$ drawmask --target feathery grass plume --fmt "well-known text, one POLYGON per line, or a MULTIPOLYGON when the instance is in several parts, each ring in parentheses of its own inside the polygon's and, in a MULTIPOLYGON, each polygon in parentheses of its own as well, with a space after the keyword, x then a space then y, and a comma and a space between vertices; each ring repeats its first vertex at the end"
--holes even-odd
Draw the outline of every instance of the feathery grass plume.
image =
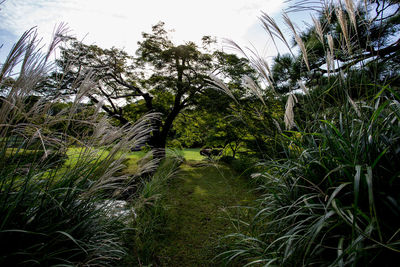
POLYGON ((212 74, 209 74, 209 76, 211 80, 209 80, 215 90, 221 91, 226 94, 230 97, 238 104, 240 103, 236 100, 236 99, 231 90, 227 87, 225 83, 219 79, 219 78, 212 74))
POLYGON ((252 67, 256 69, 267 82, 267 84, 275 94, 275 90, 273 82, 273 76, 271 70, 267 61, 263 58, 259 56, 256 50, 257 49, 249 49, 249 50, 252 55, 253 56, 250 56, 235 42, 231 40, 225 39, 224 41, 232 48, 237 51, 239 52, 248 59, 252 67))
POLYGON ((67 37, 70 29, 66 23, 60 23, 54 28, 53 33, 52 40, 49 45, 48 50, 45 57, 45 61, 48 61, 51 55, 56 48, 60 46, 60 45, 64 40, 66 35, 67 37))
POLYGON ((326 37, 328 41, 329 50, 326 50, 326 63, 328 72, 328 76, 330 76, 331 71, 335 72, 335 67, 334 48, 335 48, 334 45, 333 38, 331 34, 327 34, 326 37))
POLYGON ((310 11, 316 11, 318 12, 326 7, 329 2, 329 0, 328 1, 324 0, 296 0, 294 4, 286 8, 287 13, 295 12, 310 11))
POLYGON ((250 59, 246 52, 241 48, 241 46, 232 40, 228 39, 224 39, 224 42, 228 44, 228 48, 229 47, 239 52, 244 56, 250 61, 250 59))
POLYGON ((349 94, 347 92, 347 98, 349 102, 353 108, 356 112, 356 114, 359 116, 357 117, 361 117, 361 114, 360 110, 357 105, 351 98, 349 94))
POLYGON ((258 55, 255 49, 251 50, 250 50, 253 56, 251 56, 250 61, 251 64, 253 68, 255 68, 262 77, 267 81, 267 85, 272 89, 273 93, 276 93, 275 90, 273 82, 273 76, 270 68, 268 63, 265 59, 258 55))
POLYGON ((288 99, 286 103, 285 110, 284 119, 286 130, 290 130, 291 129, 295 126, 294 117, 294 107, 296 102, 297 104, 297 99, 295 95, 292 93, 290 93, 288 97, 288 99))
POLYGON ((243 79, 246 87, 251 90, 251 91, 256 97, 260 99, 264 106, 266 106, 266 103, 264 102, 263 95, 260 88, 259 87, 254 81, 253 79, 248 76, 245 76, 243 79))
POLYGON ((341 81, 345 81, 346 77, 345 72, 341 69, 340 68, 339 72, 340 78, 343 80, 341 81))
POLYGON ((317 34, 317 36, 322 45, 324 46, 325 42, 324 41, 324 31, 322 26, 320 20, 313 16, 311 17, 314 24, 315 30, 315 31, 317 34))
POLYGON ((279 52, 279 50, 275 42, 275 37, 282 41, 283 43, 288 49, 294 58, 295 57, 292 51, 291 47, 286 39, 285 35, 283 33, 278 25, 272 17, 263 12, 262 11, 262 15, 260 19, 265 29, 270 36, 278 52, 279 52))
MULTIPOLYGON (((24 81, 29 81, 21 77, 16 80, 12 80, 11 76, 14 69, 22 60, 27 61, 26 57, 24 58, 25 54, 31 55, 30 51, 32 50, 35 44, 36 34, 35 28, 31 28, 31 29, 23 33, 19 40, 17 42, 12 48, 2 66, 0 74, 0 85, 4 86, 7 89, 2 89, 6 95, 3 100, 3 103, 0 110, 0 124, 4 124, 7 120, 11 112, 15 112, 15 108, 20 105, 19 100, 25 93, 19 85, 22 85, 24 81)), ((31 77, 36 80, 38 77, 31 77)), ((29 89, 31 87, 26 87, 29 89)))
POLYGON ((333 56, 331 52, 327 48, 326 53, 326 59, 327 69, 327 73, 328 77, 330 77, 331 71, 335 71, 335 65, 333 56))
POLYGON ((301 89, 303 90, 304 94, 308 95, 309 94, 309 90, 308 89, 305 85, 303 81, 299 80, 298 79, 298 83, 301 89))
POLYGON ((328 41, 329 51, 328 49, 326 53, 326 57, 328 76, 330 76, 331 71, 335 72, 335 67, 334 50, 334 43, 333 38, 331 34, 327 34, 326 36, 328 41))
POLYGON ((333 38, 331 34, 327 34, 328 45, 330 50, 331 54, 334 55, 334 42, 333 38))
POLYGON ((18 78, 15 83, 16 86, 20 87, 20 90, 27 90, 43 81, 45 77, 50 70, 53 69, 54 62, 48 60, 51 55, 62 40, 62 35, 66 33, 68 29, 67 29, 66 25, 61 23, 54 31, 54 35, 47 50, 44 54, 37 49, 40 42, 36 30, 32 34, 24 52, 24 57, 21 63, 21 66, 18 78))
POLYGON ((31 28, 30 30, 24 32, 17 42, 14 44, 5 61, 2 65, 1 67, 0 76, 0 82, 3 82, 5 77, 9 75, 12 70, 14 70, 14 68, 20 61, 26 50, 29 43, 29 39, 35 34, 35 28, 31 28))
POLYGON ((353 0, 345 0, 346 10, 349 16, 351 22, 353 26, 355 31, 357 32, 356 12, 354 5, 353 0))
POLYGON ((284 12, 283 17, 285 23, 291 30, 294 35, 295 40, 300 49, 302 53, 303 59, 306 65, 308 70, 310 71, 310 68, 308 60, 308 56, 305 45, 303 41, 296 31, 295 26, 292 22, 286 12, 285 14, 284 12))
POLYGON ((270 82, 275 82, 273 76, 272 72, 267 61, 264 58, 260 57, 259 57, 257 62, 259 62, 259 65, 263 66, 267 71, 267 74, 269 75, 264 74, 264 76, 266 79, 270 77, 270 80, 272 80, 268 82, 272 83, 270 82))
POLYGON ((271 89, 273 93, 276 93, 273 81, 274 82, 272 73, 267 61, 264 59, 260 57, 261 58, 258 58, 252 62, 253 66, 255 66, 256 69, 262 76, 267 82, 267 84, 271 89))
POLYGON ((276 119, 273 118, 272 120, 275 126, 278 130, 281 135, 283 132, 279 124, 276 119))
POLYGON ((347 20, 343 11, 342 8, 338 7, 335 10, 336 16, 337 14, 339 24, 341 28, 342 33, 344 37, 347 49, 348 54, 351 55, 352 53, 351 41, 350 38, 347 24, 347 20))

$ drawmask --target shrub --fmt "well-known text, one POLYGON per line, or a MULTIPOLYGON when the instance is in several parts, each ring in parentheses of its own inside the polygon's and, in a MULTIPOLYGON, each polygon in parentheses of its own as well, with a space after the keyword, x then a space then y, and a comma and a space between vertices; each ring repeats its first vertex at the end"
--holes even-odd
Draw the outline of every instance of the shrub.
POLYGON ((178 149, 182 150, 183 148, 183 147, 180 141, 176 139, 175 139, 171 141, 167 144, 167 147, 174 149, 178 149))

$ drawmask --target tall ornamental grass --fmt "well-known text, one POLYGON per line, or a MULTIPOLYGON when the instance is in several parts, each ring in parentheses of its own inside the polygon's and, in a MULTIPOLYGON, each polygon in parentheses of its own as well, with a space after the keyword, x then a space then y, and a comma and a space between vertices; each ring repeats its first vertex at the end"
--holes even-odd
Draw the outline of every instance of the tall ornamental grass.
MULTIPOLYGON (((283 132, 285 152, 285 157, 277 156, 269 161, 260 163, 265 170, 252 175, 262 196, 258 200, 257 208, 244 208, 246 214, 253 214, 252 219, 234 220, 238 230, 225 238, 226 250, 218 256, 228 264, 264 266, 397 266, 400 260, 400 113, 400 97, 398 83, 399 74, 397 70, 377 72, 377 66, 385 70, 384 64, 390 64, 390 58, 381 57, 365 58, 369 50, 361 50, 368 46, 365 42, 372 42, 376 36, 367 36, 359 29, 377 26, 371 21, 366 20, 365 10, 385 8, 386 3, 360 2, 358 10, 352 0, 344 3, 325 5, 319 14, 321 18, 333 18, 329 23, 315 19, 312 27, 313 41, 325 49, 325 61, 319 61, 324 73, 318 80, 310 79, 299 87, 304 92, 296 96, 292 91, 287 97, 286 114, 281 123, 286 125, 287 130, 283 132), (347 60, 339 65, 336 57, 347 60)), ((300 57, 307 77, 316 77, 312 61, 315 51, 291 22, 289 16, 285 14, 284 19, 293 33, 293 38, 299 48, 300 57)), ((262 20, 270 36, 287 43, 290 38, 284 35, 272 18, 264 14, 262 20)), ((383 53, 389 50, 384 47, 385 43, 377 44, 383 53)), ((394 5, 387 10, 398 8, 398 4, 389 2, 394 5)), ((399 37, 395 33, 391 40, 399 37)), ((399 57, 394 52, 391 57, 399 57)))
MULTIPOLYGON (((0 67, 0 256, 0 266, 47 266, 51 265, 68 266, 113 266, 122 265, 128 251, 123 241, 127 228, 125 219, 134 218, 129 208, 120 213, 114 209, 112 203, 127 192, 135 192, 140 174, 123 175, 121 171, 124 167, 125 154, 132 148, 144 142, 151 128, 147 122, 153 118, 153 114, 146 116, 136 124, 117 128, 109 124, 107 118, 99 112, 100 106, 92 107, 93 111, 84 119, 78 119, 76 115, 80 110, 90 108, 84 95, 97 87, 92 81, 90 71, 73 84, 78 93, 72 101, 65 109, 55 112, 55 108, 62 100, 56 97, 49 98, 34 92, 53 68, 52 57, 56 48, 61 42, 66 30, 62 24, 56 31, 47 51, 42 52, 34 29, 25 32, 12 49, 4 63, 0 67), (74 135, 69 134, 74 126, 74 135), (74 153, 70 154, 72 144, 74 153)), ((147 162, 147 168, 156 166, 147 162)))

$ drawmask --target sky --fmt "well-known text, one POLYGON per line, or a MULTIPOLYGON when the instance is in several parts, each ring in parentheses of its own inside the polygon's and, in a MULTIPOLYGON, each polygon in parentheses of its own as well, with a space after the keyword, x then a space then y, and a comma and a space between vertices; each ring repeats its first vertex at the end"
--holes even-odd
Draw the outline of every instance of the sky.
POLYGON ((220 41, 224 38, 230 39, 244 46, 254 46, 260 55, 267 57, 275 54, 272 43, 268 39, 258 19, 262 11, 277 17, 285 6, 285 0, 204 0, 200 1, 188 0, 70 0, 6 0, 0 7, 0 43, 3 47, 0 51, 0 63, 4 60, 6 54, 22 33, 32 27, 37 26, 39 36, 43 38, 43 42, 48 42, 56 25, 62 22, 67 23, 71 34, 88 44, 96 44, 104 48, 109 48, 113 46, 123 49, 133 55, 141 38, 142 32, 151 32, 151 26, 160 21, 165 22, 166 29, 175 29, 170 35, 177 45, 185 41, 200 41, 202 36, 207 35, 216 36, 220 41))

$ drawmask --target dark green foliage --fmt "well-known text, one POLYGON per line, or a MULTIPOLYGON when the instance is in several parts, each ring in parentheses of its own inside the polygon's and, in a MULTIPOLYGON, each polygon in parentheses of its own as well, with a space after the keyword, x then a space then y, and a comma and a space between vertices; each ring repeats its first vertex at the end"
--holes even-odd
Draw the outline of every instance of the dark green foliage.
POLYGON ((300 78, 300 64, 302 63, 297 60, 292 58, 290 54, 285 54, 283 55, 279 55, 275 57, 272 69, 274 84, 280 93, 285 93, 291 91, 293 87, 296 87, 297 82, 300 78))

